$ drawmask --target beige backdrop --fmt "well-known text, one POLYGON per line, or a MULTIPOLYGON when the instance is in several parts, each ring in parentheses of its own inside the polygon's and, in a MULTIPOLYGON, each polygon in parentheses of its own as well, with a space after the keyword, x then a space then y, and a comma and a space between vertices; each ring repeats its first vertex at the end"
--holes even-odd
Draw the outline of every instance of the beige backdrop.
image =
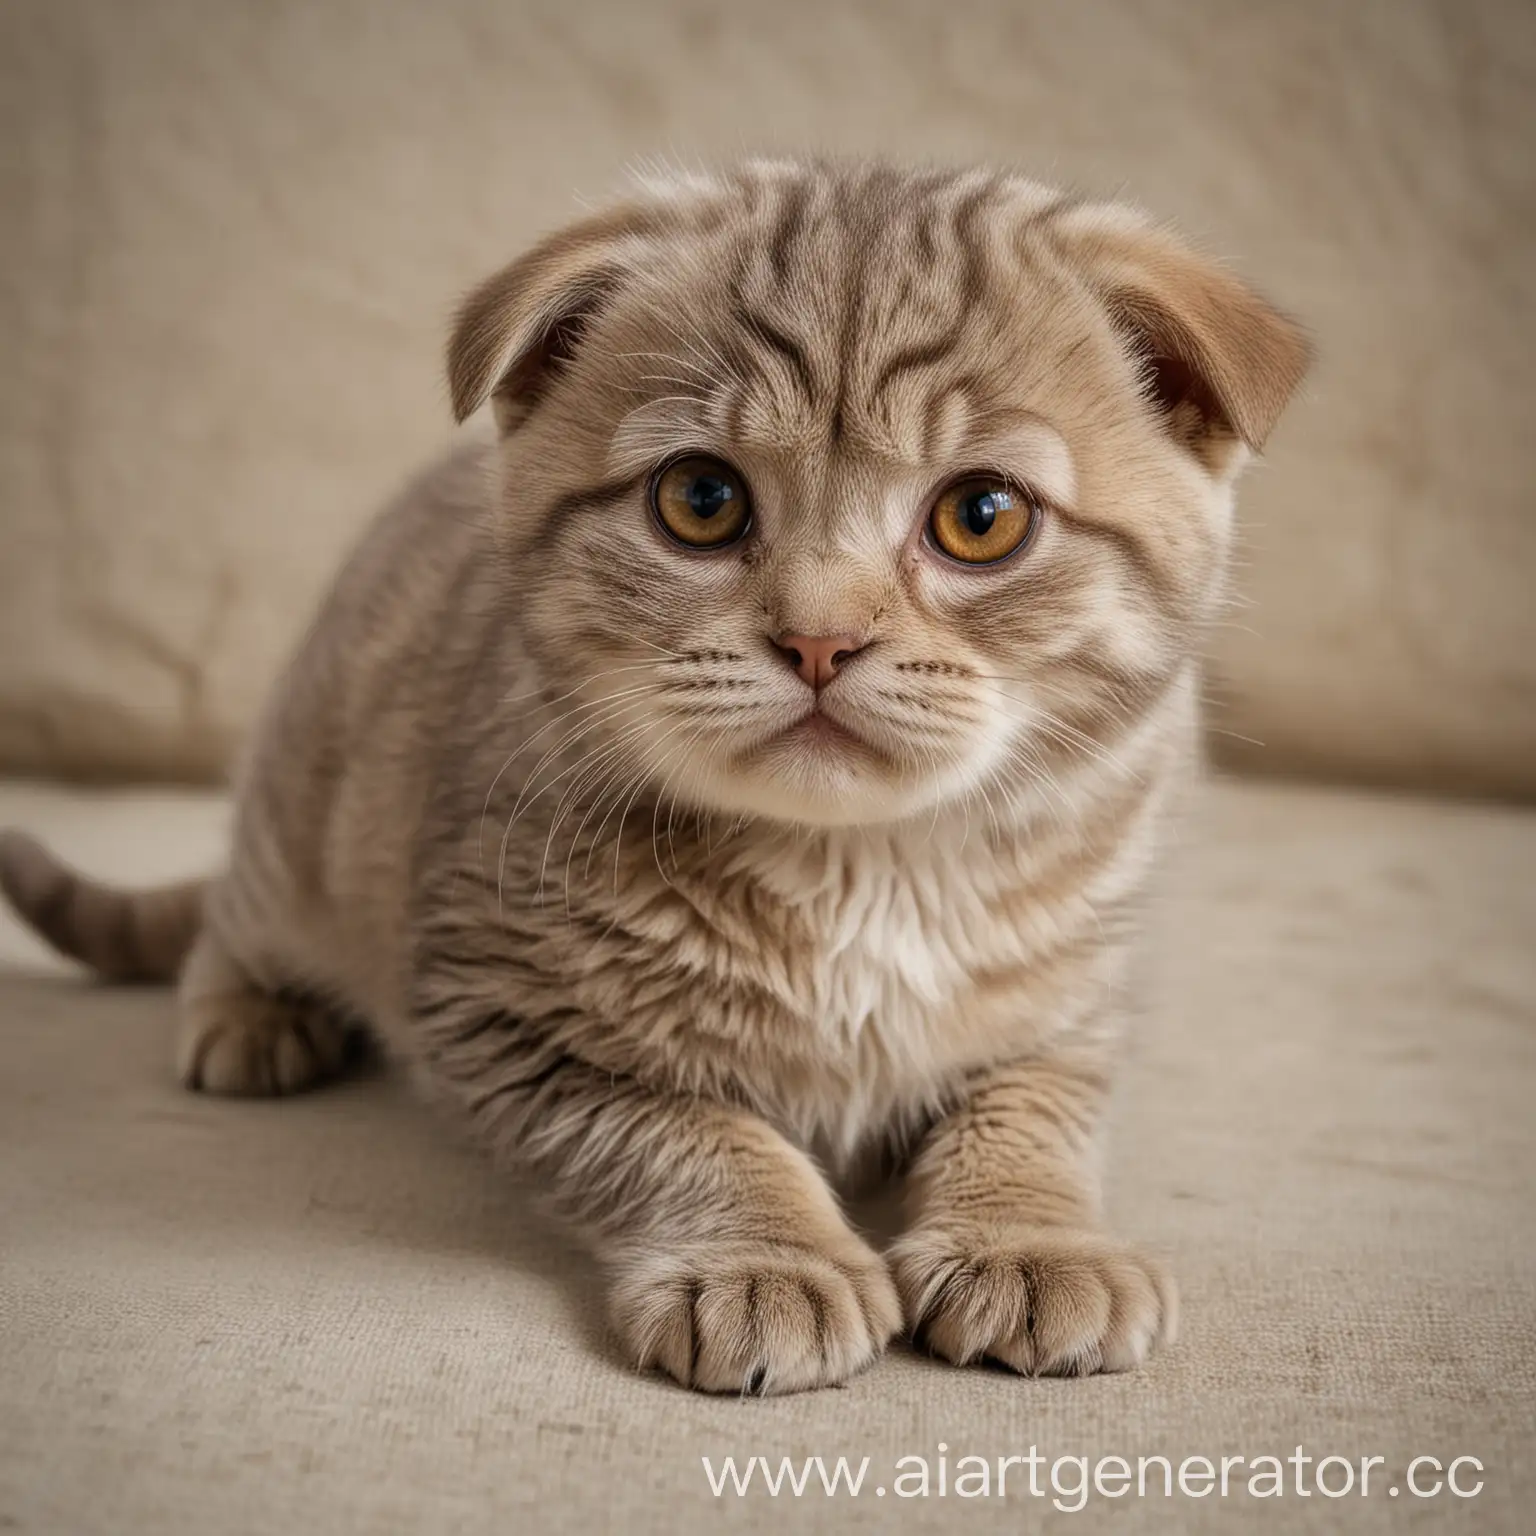
POLYGON ((1531 506, 1536 275, 1536 7, 1523 0, 1250 0, 1062 0, 700 3, 320 0, 4 0, 0 19, 0 767, 203 777, 218 773, 334 563, 379 496, 450 436, 439 358, 442 319, 465 285, 617 182, 635 160, 803 146, 1014 162, 1035 173, 1127 193, 1171 215, 1312 323, 1323 362, 1245 496, 1247 606, 1219 638, 1220 741, 1263 766, 1511 793, 1536 792, 1536 510, 1531 506))

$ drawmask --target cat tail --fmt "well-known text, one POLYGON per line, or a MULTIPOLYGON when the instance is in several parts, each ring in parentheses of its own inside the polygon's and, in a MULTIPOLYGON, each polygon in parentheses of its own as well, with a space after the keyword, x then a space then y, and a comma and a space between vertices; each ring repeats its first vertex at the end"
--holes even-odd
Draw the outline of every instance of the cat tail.
POLYGON ((127 891, 90 880, 61 861, 36 839, 17 831, 0 831, 0 888, 21 917, 56 950, 87 965, 107 979, 124 982, 173 981, 202 924, 203 898, 208 882, 200 879, 139 891, 127 891))

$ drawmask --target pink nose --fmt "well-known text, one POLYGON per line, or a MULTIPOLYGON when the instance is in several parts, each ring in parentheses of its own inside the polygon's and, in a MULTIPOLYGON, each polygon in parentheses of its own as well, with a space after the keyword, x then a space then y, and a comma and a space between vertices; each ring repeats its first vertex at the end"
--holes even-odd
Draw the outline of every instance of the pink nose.
POLYGON ((824 687, 836 674, 843 663, 863 647, 861 642, 852 635, 810 636, 789 633, 776 636, 772 642, 805 683, 816 689, 824 687))

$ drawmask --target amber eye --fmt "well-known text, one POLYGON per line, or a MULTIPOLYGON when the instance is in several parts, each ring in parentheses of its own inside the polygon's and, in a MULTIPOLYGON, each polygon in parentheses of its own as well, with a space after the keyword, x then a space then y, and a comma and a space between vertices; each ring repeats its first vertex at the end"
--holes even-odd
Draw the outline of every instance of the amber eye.
POLYGON ((958 562, 977 565, 995 563, 1014 553, 1026 542, 1039 517, 1039 505, 1029 493, 995 476, 972 476, 953 483, 940 494, 929 516, 930 535, 938 549, 958 562))
POLYGON ((701 550, 726 545, 744 536, 750 524, 751 508, 745 480, 721 460, 703 456, 679 459, 663 469, 653 480, 651 494, 653 509, 666 531, 682 544, 701 550))

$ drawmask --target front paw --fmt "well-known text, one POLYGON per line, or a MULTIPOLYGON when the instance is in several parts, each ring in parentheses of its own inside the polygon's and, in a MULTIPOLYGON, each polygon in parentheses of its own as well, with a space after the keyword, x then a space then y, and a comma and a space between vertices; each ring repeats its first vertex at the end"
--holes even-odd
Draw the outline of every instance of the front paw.
POLYGON ((1158 1342, 1172 1342, 1177 1324, 1177 1291, 1160 1266, 1134 1250, 1093 1233, 1040 1227, 959 1234, 938 1228, 915 1230, 899 1240, 890 1254, 914 1342, 959 1365, 986 1358, 1030 1375, 1080 1375, 1127 1370, 1141 1363, 1158 1342))
POLYGON ((853 1240, 836 1252, 791 1244, 737 1243, 676 1253, 652 1252, 625 1259, 615 1275, 610 1299, 613 1320, 637 1368, 659 1367, 684 1385, 707 1392, 782 1393, 839 1383, 872 1362, 901 1325, 901 1307, 885 1265, 872 1250, 853 1240))

